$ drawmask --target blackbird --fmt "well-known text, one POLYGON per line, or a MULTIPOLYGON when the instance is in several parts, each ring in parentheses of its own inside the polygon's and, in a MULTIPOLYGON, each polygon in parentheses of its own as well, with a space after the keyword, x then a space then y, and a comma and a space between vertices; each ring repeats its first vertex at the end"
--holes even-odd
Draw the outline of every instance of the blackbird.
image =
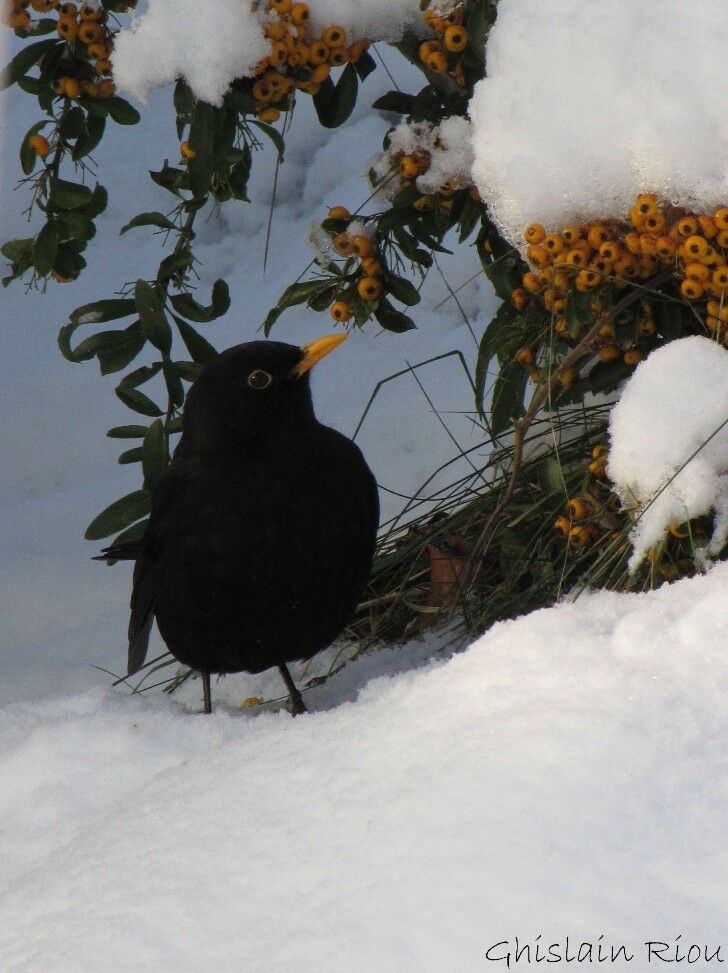
POLYGON ((128 672, 133 675, 144 663, 153 617, 171 654, 202 674, 205 713, 211 712, 210 673, 257 672, 277 665, 288 689, 292 714, 306 711, 286 663, 310 658, 338 637, 356 606, 368 578, 374 552, 379 511, 376 482, 356 444, 318 421, 314 414, 308 370, 345 339, 343 334, 320 338, 301 348, 280 342, 255 341, 231 347, 205 367, 189 391, 182 422, 182 435, 171 461, 153 492, 150 520, 141 542, 109 548, 102 554, 106 559, 135 558, 129 632, 128 672))

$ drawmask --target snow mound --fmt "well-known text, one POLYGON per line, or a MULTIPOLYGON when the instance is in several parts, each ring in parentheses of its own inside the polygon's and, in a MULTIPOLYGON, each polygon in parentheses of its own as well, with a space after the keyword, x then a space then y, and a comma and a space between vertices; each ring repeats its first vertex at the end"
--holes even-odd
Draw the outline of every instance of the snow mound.
POLYGON ((487 77, 477 85, 469 110, 474 127, 476 184, 506 236, 516 245, 526 224, 536 220, 551 228, 596 217, 623 217, 638 191, 648 190, 676 203, 707 210, 728 200, 728 119, 723 98, 728 82, 728 20, 722 0, 693 0, 687 12, 683 0, 614 0, 608 3, 579 0, 500 0, 497 20, 488 40, 487 77))
MULTIPOLYGON (((231 81, 236 77, 252 76, 254 67, 270 51, 270 42, 264 37, 263 30, 268 17, 262 3, 256 5, 243 0, 208 0, 202 5, 196 0, 150 0, 144 13, 134 17, 131 27, 117 34, 113 56, 114 78, 119 88, 144 101, 151 89, 172 82, 183 75, 197 98, 219 106, 231 81)), ((359 40, 399 41, 410 23, 418 30, 423 19, 418 0, 369 0, 365 3, 354 0, 319 0, 311 4, 309 36, 317 36, 325 27, 335 24, 345 28, 349 42, 359 40)))
POLYGON ((654 351, 636 369, 611 413, 608 471, 624 505, 640 512, 631 534, 633 549, 629 568, 636 569, 649 548, 658 542, 672 520, 679 523, 715 511, 714 532, 706 553, 715 555, 723 545, 728 531, 728 350, 708 338, 694 336, 674 341, 654 351))
POLYGON ((0 765, 4 855, 0 965, 5 970, 24 971, 253 970, 482 971, 487 946, 506 940, 609 934, 639 951, 645 939, 699 936, 724 941, 728 932, 726 735, 728 564, 709 574, 638 595, 600 593, 495 626, 467 651, 441 663, 368 683, 357 699, 294 720, 282 712, 257 713, 221 706, 208 718, 185 711, 173 697, 134 698, 97 690, 79 696, 11 707, 0 714, 0 765))

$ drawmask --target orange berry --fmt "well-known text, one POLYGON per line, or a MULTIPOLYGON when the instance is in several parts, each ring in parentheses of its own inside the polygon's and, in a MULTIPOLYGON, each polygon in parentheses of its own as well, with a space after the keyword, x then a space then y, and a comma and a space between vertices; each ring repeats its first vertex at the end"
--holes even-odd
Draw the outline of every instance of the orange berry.
POLYGON ((572 526, 568 518, 561 516, 554 521, 553 527, 561 534, 564 539, 568 537, 570 531, 572 526))
POLYGON ((589 541, 591 539, 592 533, 588 526, 581 525, 579 526, 575 526, 570 529, 568 539, 570 545, 576 548, 583 548, 589 541))
POLYGON ((524 232, 524 239, 527 243, 536 245, 541 243, 545 239, 546 235, 544 227, 540 224, 534 223, 528 226, 524 232))
POLYGON ((382 282, 378 278, 370 276, 366 276, 361 278, 357 286, 357 290, 360 297, 366 301, 374 301, 382 294, 382 282))
POLYGON ((95 97, 104 98, 113 96, 116 90, 116 86, 112 80, 107 79, 98 83, 95 87, 95 97))
POLYGON ((323 83, 330 75, 331 66, 327 63, 322 63, 314 66, 311 72, 311 82, 318 84, 323 83))
POLYGON ((715 220, 706 214, 702 214, 697 217, 701 234, 707 239, 712 239, 717 235, 718 229, 715 220))
POLYGON ((464 50, 468 43, 469 36, 467 31, 464 27, 458 26, 450 26, 445 29, 443 41, 447 50, 451 52, 460 52, 464 50))
POLYGON ((420 168, 412 155, 405 155, 400 159, 399 166, 401 175, 406 179, 414 179, 420 173, 420 168))
POLYGON ((102 27, 96 20, 82 20, 78 29, 77 36, 80 41, 86 44, 94 43, 102 40, 104 31, 102 27))
POLYGON ((195 150, 191 149, 187 140, 184 140, 180 145, 180 153, 184 159, 194 159, 196 155, 195 150))
POLYGON ((575 368, 571 367, 562 370, 559 375, 559 382, 563 388, 567 389, 575 383, 579 377, 578 371, 575 368))
POLYGON ((370 277, 382 276, 383 268, 379 260, 373 256, 366 256, 361 261, 361 268, 364 275, 370 277))
POLYGON ((519 364, 525 367, 530 367, 534 365, 536 359, 533 350, 527 347, 522 347, 515 353, 515 361, 519 364))
POLYGON ((691 280, 695 280, 703 284, 707 283, 711 276, 710 270, 702 263, 695 261, 687 264, 684 271, 685 277, 691 280))
POLYGON ((685 217, 677 223, 678 234, 684 238, 688 238, 696 234, 698 229, 698 224, 696 219, 692 217, 685 217))
POLYGON ((348 209, 342 206, 334 206, 329 209, 328 214, 328 219, 351 219, 351 215, 348 209))
POLYGON ((419 46, 418 51, 420 60, 425 64, 428 56, 433 52, 442 50, 441 43, 437 40, 429 40, 422 42, 419 46))
POLYGON ((308 3, 295 3, 291 10, 291 22, 298 27, 305 26, 308 22, 310 14, 308 3))
POLYGON ((353 253, 353 245, 352 240, 348 233, 342 232, 333 237, 332 244, 335 251, 342 256, 347 257, 353 253))
POLYGON ((107 58, 101 58, 96 61, 94 66, 97 74, 102 75, 111 75, 113 72, 113 66, 111 60, 107 58))
POLYGON ((347 322, 352 317, 352 310, 349 304, 346 301, 340 300, 335 302, 331 305, 330 312, 332 318, 337 321, 343 323, 347 322))
POLYGON ((31 22, 31 17, 26 10, 21 9, 11 13, 8 19, 8 24, 13 30, 17 30, 27 28, 31 22))
POLYGON ((83 3, 80 9, 79 15, 82 20, 89 20, 102 21, 104 10, 100 5, 96 5, 89 3, 83 3))
POLYGON ((563 237, 558 234, 550 234, 543 239, 542 244, 544 248, 549 254, 556 255, 562 252, 565 246, 563 237))
POLYGON ((703 295, 704 291, 703 284, 698 281, 689 279, 686 279, 681 282, 680 289, 682 296, 691 301, 699 299, 703 295))
POLYGON ((351 238, 353 253, 360 258, 371 256, 373 252, 372 240, 368 236, 362 235, 356 235, 351 238))
POLYGON ((628 349, 624 354, 624 361, 626 365, 633 366, 639 364, 643 359, 642 353, 638 349, 632 348, 634 349, 628 349))
POLYGON ((686 239, 684 245, 686 255, 690 258, 696 260, 701 260, 708 254, 711 248, 703 236, 693 234, 686 239))
POLYGON ((351 63, 356 63, 368 50, 370 45, 368 41, 361 40, 350 45, 347 51, 348 59, 351 63))
POLYGON ((718 229, 721 230, 728 230, 728 207, 722 207, 714 212, 713 218, 718 229))
POLYGON ((46 138, 39 134, 35 134, 28 139, 28 143, 30 147, 35 153, 39 157, 43 159, 48 155, 51 149, 50 144, 46 138))
POLYGON ((525 289, 531 293, 539 293, 543 288, 543 284, 538 274, 528 272, 523 275, 522 282, 525 289))
POLYGON ((528 292, 523 288, 517 288, 511 292, 511 299, 513 304, 519 311, 524 309, 528 302, 528 292))
POLYGON ((447 59, 445 54, 441 51, 435 51, 427 56, 426 66, 435 73, 443 73, 447 71, 447 59))
POLYGON ((713 271, 711 281, 713 288, 721 293, 723 293, 728 290, 728 267, 722 266, 713 271))
POLYGON ((269 106, 256 113, 259 120, 265 123, 270 124, 274 123, 279 120, 281 114, 280 110, 272 106, 269 106))
POLYGON ((328 60, 328 64, 333 67, 341 67, 348 63, 349 58, 348 51, 345 47, 338 47, 330 50, 328 60))
POLYGON ((346 39, 346 33, 343 27, 337 25, 333 25, 326 28, 322 33, 322 41, 330 48, 336 48, 344 46, 346 39))
POLYGON ((614 361, 621 357, 622 353, 621 345, 616 344, 610 344, 601 348, 598 352, 598 358, 603 362, 609 362, 614 361))
POLYGON ((308 48, 308 52, 309 60, 312 65, 328 64, 329 50, 328 46, 319 40, 311 43, 308 48))
POLYGON ((67 41, 71 41, 76 38, 78 31, 78 25, 74 17, 70 16, 62 15, 57 19, 56 30, 60 37, 67 41))
POLYGON ((584 269, 577 274, 576 281, 577 290, 584 292, 593 289, 599 285, 602 279, 601 275, 597 270, 591 269, 584 269))
POLYGON ((580 520, 589 517, 594 511, 594 507, 592 503, 579 497, 568 499, 567 506, 567 511, 572 519, 580 520))

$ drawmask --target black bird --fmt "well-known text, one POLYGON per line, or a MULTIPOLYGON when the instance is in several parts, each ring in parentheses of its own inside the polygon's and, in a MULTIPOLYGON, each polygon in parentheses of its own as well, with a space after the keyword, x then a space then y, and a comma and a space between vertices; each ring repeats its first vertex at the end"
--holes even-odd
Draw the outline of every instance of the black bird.
POLYGON ((129 640, 128 672, 133 675, 144 663, 153 617, 169 650, 177 659, 202 673, 205 713, 211 712, 210 673, 255 672, 278 666, 289 692, 292 714, 306 711, 286 663, 310 658, 338 637, 358 602, 369 575, 375 544, 379 509, 376 482, 355 443, 318 421, 314 415, 308 370, 347 337, 343 334, 320 338, 301 348, 279 342, 255 341, 232 347, 206 366, 189 391, 183 417, 182 436, 171 461, 153 493, 149 524, 140 543, 106 550, 105 558, 135 557, 129 640))

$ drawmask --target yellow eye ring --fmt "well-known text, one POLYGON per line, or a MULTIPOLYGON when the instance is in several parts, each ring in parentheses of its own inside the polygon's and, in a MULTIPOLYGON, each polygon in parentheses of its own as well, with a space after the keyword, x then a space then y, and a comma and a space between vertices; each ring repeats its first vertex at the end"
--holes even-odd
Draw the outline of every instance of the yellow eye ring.
POLYGON ((272 375, 269 373, 261 369, 256 369, 247 376, 247 384, 252 388, 256 390, 262 390, 267 388, 272 382, 272 375))

